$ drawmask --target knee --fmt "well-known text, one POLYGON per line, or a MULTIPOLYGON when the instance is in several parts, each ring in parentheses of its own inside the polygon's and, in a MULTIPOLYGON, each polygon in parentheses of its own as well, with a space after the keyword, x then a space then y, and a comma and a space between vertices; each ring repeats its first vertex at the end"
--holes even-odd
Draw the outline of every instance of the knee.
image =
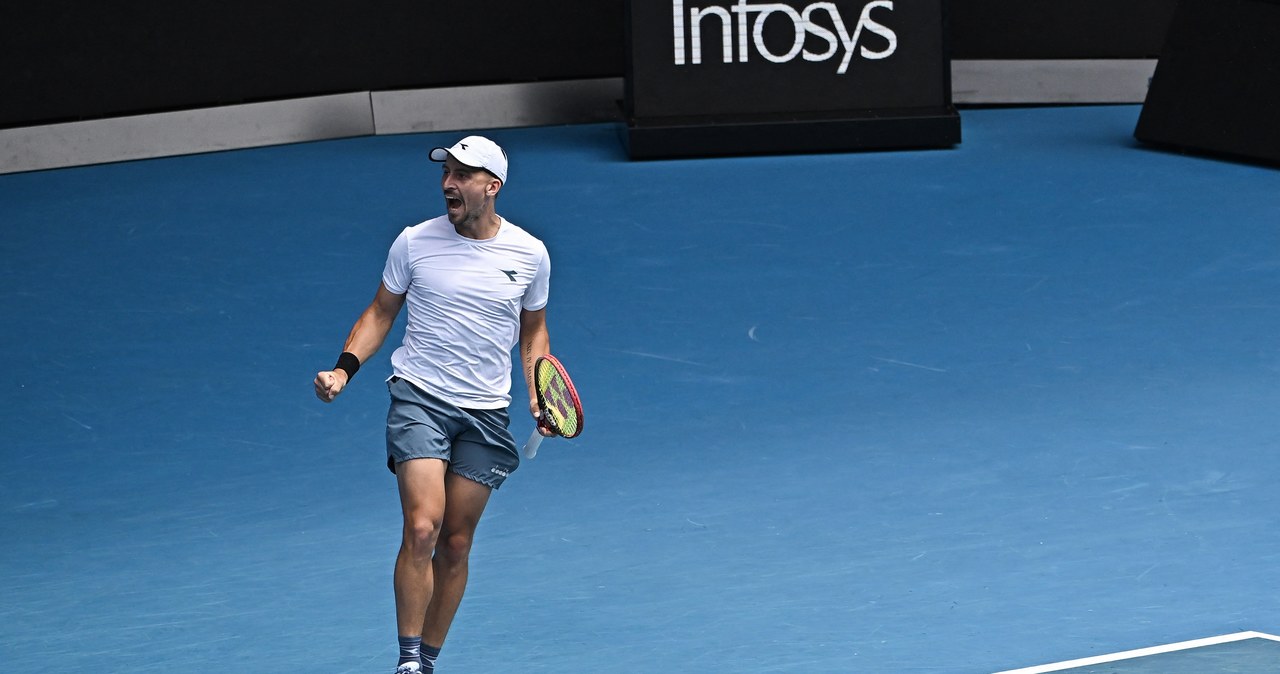
POLYGON ((405 518, 403 536, 403 543, 405 547, 416 554, 420 554, 429 558, 436 545, 440 532, 441 518, 425 514, 413 514, 405 518))
POLYGON ((437 557, 451 563, 460 563, 466 561, 471 550, 473 538, 469 533, 459 532, 445 532, 439 539, 436 545, 435 553, 437 557))

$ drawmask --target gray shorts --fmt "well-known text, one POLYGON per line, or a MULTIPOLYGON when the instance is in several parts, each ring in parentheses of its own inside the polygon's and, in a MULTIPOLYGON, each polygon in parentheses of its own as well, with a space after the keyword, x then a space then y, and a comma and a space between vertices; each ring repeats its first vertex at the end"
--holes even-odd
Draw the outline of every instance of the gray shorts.
POLYGON ((518 468, 519 458, 514 438, 508 429, 509 415, 505 409, 468 409, 457 407, 399 377, 392 377, 387 384, 391 399, 387 421, 387 466, 394 473, 396 464, 412 459, 435 458, 447 461, 450 471, 497 490, 509 474, 518 468))

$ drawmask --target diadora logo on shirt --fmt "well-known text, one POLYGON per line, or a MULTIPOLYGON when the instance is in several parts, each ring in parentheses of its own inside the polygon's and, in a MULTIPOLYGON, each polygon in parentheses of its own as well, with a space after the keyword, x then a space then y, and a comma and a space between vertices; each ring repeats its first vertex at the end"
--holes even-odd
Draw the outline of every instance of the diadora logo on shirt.
MULTIPOLYGON (((897 51, 897 35, 893 29, 881 23, 894 8, 893 0, 850 0, 814 2, 799 9, 785 2, 756 2, 740 0, 726 6, 713 4, 685 9, 685 0, 673 0, 674 65, 697 65, 702 63, 704 44, 709 44, 714 53, 717 36, 724 63, 747 63, 756 55, 772 63, 788 63, 799 57, 809 62, 826 62, 840 56, 836 74, 845 74, 856 51, 867 60, 887 59, 897 51), (783 38, 778 44, 766 45, 764 38, 765 24, 772 16, 775 21, 790 21, 793 38, 789 46, 783 38), (862 44, 867 32, 878 36, 873 45, 862 44)), ((787 33, 784 27, 781 32, 785 39, 787 33)))
POLYGON ((515 282, 517 279, 516 277, 518 273, 514 270, 499 270, 507 276, 511 282, 515 282))

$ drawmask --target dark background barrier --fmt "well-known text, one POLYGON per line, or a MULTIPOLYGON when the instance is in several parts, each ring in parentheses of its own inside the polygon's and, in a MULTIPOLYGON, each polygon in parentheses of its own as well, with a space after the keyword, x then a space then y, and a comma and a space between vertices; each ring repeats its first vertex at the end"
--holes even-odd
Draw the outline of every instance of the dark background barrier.
POLYGON ((621 76, 623 59, 622 0, 567 0, 560 2, 489 0, 484 4, 404 0, 369 0, 357 3, 328 0, 123 0, 101 4, 76 0, 6 0, 0 4, 0 127, 345 92, 470 84, 621 76))
POLYGON ((1154 58, 1158 56, 1177 1, 1173 0, 950 0, 953 59, 1045 59, 1154 58))
MULTIPOLYGON (((7 127, 356 91, 622 76, 625 67, 624 0, 564 0, 555 3, 520 0, 491 0, 481 5, 403 0, 371 0, 358 4, 333 0, 221 0, 121 0, 107 4, 64 0, 8 0, 0 5, 0 127, 7 127)), ((1155 58, 1177 0, 951 0, 952 59, 1155 58)))
POLYGON ((1280 164, 1280 47, 1280 0, 1181 0, 1134 135, 1145 142, 1181 149, 1250 158, 1280 164))

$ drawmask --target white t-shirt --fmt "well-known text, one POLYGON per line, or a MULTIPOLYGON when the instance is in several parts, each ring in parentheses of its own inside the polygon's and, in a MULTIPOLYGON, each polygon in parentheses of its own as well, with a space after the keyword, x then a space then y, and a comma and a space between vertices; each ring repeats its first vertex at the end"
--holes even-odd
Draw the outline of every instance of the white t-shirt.
POLYGON ((520 309, 537 310, 546 306, 549 291, 550 259, 543 242, 503 218, 497 236, 486 240, 474 240, 459 235, 445 215, 405 229, 392 244, 381 281, 391 293, 406 294, 407 324, 403 343, 391 356, 394 373, 462 408, 499 409, 511 404, 511 351, 519 341, 520 309))

